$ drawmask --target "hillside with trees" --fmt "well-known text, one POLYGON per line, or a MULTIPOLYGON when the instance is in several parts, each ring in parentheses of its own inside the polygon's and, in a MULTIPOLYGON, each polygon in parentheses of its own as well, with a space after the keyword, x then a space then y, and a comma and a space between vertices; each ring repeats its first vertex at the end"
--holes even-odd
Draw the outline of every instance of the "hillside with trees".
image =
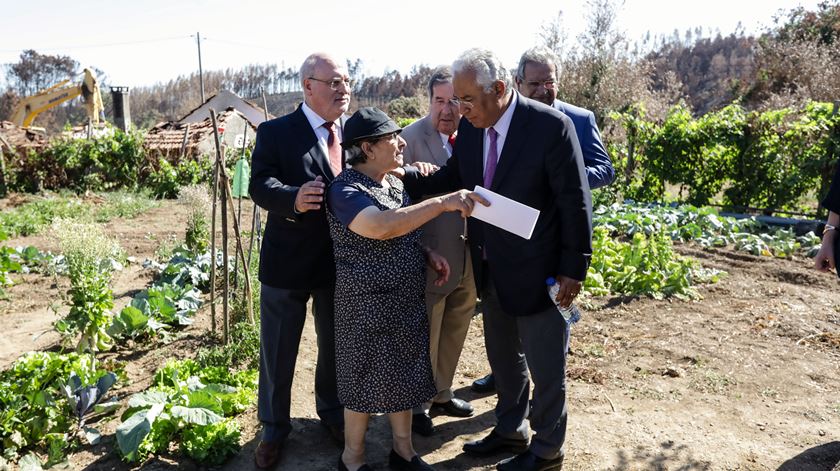
MULTIPOLYGON (((566 37, 562 12, 544 24, 538 34, 540 43, 554 50, 562 60, 560 98, 595 111, 602 125, 608 113, 642 106, 648 117, 663 120, 668 109, 678 103, 685 103, 694 115, 702 115, 738 101, 749 110, 802 102, 806 99, 834 101, 840 90, 840 63, 836 38, 840 29, 840 4, 837 0, 825 1, 813 12, 800 7, 779 13, 773 26, 757 37, 746 36, 741 29, 725 37, 699 27, 681 33, 676 31, 670 36, 631 42, 615 27, 620 10, 616 0, 593 0, 588 3, 587 29, 576 38, 566 37)), ((297 68, 281 68, 275 64, 253 64, 242 68, 204 72, 204 82, 207 97, 224 88, 261 105, 264 90, 269 112, 277 116, 291 111, 300 99, 300 77, 297 68)), ((393 100, 393 111, 408 117, 421 115, 425 111, 424 86, 433 65, 419 64, 406 75, 394 70, 375 76, 365 76, 363 59, 348 60, 348 70, 354 81, 355 105, 374 105, 386 108, 393 100)), ((81 68, 74 58, 28 50, 21 53, 19 61, 4 66, 6 88, 0 94, 0 119, 8 118, 13 107, 20 99, 79 73, 81 68)), ((134 123, 142 129, 161 121, 177 119, 201 104, 199 78, 195 73, 131 90, 131 110, 134 123)), ((41 114, 37 124, 55 132, 68 124, 78 124, 84 120, 84 111, 76 101, 41 114)), ((107 71, 96 70, 104 92, 109 84, 107 71)), ((106 116, 110 115, 110 95, 104 93, 106 116)))

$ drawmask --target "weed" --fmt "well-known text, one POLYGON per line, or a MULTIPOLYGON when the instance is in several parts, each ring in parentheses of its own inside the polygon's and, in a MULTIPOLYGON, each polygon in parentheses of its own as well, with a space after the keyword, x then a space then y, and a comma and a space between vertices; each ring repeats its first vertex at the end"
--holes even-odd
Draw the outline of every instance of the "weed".
POLYGON ((701 392, 723 394, 731 387, 737 384, 737 381, 729 375, 719 373, 710 369, 697 370, 697 373, 689 383, 689 387, 701 392))

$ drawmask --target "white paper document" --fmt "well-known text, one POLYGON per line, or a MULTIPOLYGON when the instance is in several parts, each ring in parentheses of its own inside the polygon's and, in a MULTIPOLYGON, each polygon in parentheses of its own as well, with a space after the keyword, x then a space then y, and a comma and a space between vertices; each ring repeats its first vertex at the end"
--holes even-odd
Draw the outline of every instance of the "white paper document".
POLYGON ((471 216, 517 235, 526 239, 530 239, 536 224, 540 211, 477 185, 474 191, 486 199, 492 204, 488 207, 476 202, 471 216))

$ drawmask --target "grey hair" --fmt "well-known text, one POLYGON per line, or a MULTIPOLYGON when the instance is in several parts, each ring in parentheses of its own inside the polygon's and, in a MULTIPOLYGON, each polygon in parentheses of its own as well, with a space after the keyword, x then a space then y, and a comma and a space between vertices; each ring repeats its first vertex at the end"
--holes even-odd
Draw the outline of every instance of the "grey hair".
POLYGON ((473 48, 466 51, 453 63, 452 68, 453 74, 458 74, 467 71, 474 71, 476 75, 476 81, 478 85, 482 87, 485 93, 489 93, 493 90, 492 86, 495 81, 503 81, 507 93, 511 88, 510 76, 498 58, 489 50, 477 48, 473 48))
POLYGON ((554 79, 557 80, 559 72, 558 61, 556 56, 553 52, 546 48, 538 46, 527 50, 522 55, 520 59, 516 73, 517 80, 524 80, 525 76, 525 68, 528 63, 533 63, 551 66, 554 66, 555 75, 554 79))
POLYGON ((452 78, 453 78, 450 66, 443 65, 438 67, 433 71, 428 83, 427 89, 430 100, 433 98, 434 91, 434 87, 438 85, 443 84, 452 83, 452 78))
POLYGON ((347 156, 345 160, 348 165, 352 166, 363 163, 367 161, 367 156, 364 152, 361 147, 362 141, 355 143, 346 150, 347 156))

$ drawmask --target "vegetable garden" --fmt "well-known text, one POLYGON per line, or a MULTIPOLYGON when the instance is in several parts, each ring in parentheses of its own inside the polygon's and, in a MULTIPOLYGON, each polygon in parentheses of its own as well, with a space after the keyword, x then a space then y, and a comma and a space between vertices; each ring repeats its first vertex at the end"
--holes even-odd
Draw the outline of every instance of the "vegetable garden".
MULTIPOLYGON (((574 327, 569 365, 570 427, 568 446, 570 469, 765 469, 788 463, 795 469, 817 469, 837 456, 840 425, 840 301, 835 277, 814 272, 808 264, 821 243, 815 235, 767 225, 752 217, 734 219, 705 203, 815 212, 813 203, 831 178, 838 127, 831 105, 815 103, 803 109, 748 113, 734 105, 698 120, 676 107, 663 124, 646 122, 641 110, 612 117, 616 139, 610 143, 618 174, 615 185, 594 193, 594 254, 582 298, 583 320, 574 327)), ((117 134, 87 142, 56 142, 42 155, 27 155, 9 165, 8 188, 15 191, 45 190, 39 196, 14 193, 0 203, 0 312, 11 339, 0 354, 0 467, 31 469, 66 466, 93 469, 187 466, 249 469, 259 430, 255 412, 259 331, 248 319, 249 306, 258 317, 258 289, 250 301, 243 293, 244 267, 230 242, 227 259, 219 245, 211 250, 209 178, 213 168, 205 162, 171 162, 144 155, 138 136, 117 134), (227 281, 230 285, 230 326, 211 311, 209 292, 227 281)), ((435 417, 437 437, 416 439, 418 451, 443 469, 491 469, 496 461, 460 456, 461 442, 484 435, 492 424, 493 397, 471 395, 467 385, 488 371, 478 315, 472 324, 455 385, 459 395, 472 400, 479 414, 469 420, 435 417)), ((317 425, 312 389, 315 357, 314 330, 308 322, 302 342, 291 405, 295 428, 282 469, 332 469, 338 450, 317 425)), ((387 442, 385 418, 374 418, 369 438, 371 448, 387 442)), ((243 244, 253 287, 260 254, 243 244)), ((246 200, 241 238, 247 242, 252 211, 246 200)), ((239 152, 228 152, 226 166, 232 168, 239 152)))

